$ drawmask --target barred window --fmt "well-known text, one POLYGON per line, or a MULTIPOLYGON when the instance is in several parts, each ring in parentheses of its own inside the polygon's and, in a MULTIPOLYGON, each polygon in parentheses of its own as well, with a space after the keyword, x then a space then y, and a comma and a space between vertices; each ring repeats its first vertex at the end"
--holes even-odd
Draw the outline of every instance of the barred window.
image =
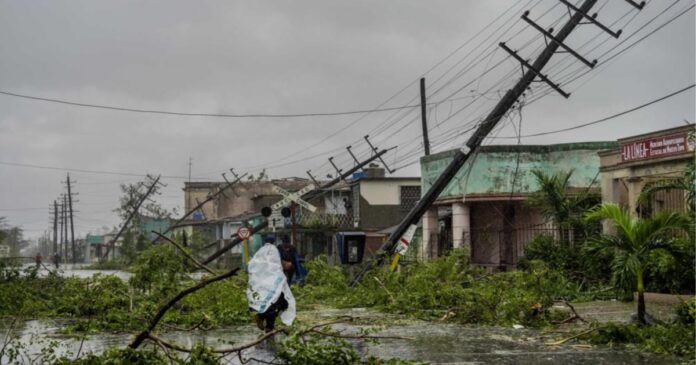
POLYGON ((404 212, 410 211, 417 203, 420 199, 421 191, 421 186, 400 186, 400 210, 404 212))

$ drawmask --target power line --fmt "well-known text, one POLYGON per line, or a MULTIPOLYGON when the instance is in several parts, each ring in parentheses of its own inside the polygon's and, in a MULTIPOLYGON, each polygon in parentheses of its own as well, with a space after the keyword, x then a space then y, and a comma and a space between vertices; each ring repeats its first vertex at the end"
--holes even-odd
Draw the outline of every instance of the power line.
MULTIPOLYGON (((531 134, 520 136, 523 137, 531 137, 540 136, 559 133, 577 129, 596 124, 601 123, 638 110, 680 94, 694 88, 696 84, 691 84, 691 85, 646 103, 621 112, 590 122, 581 124, 566 128, 550 131, 531 134)), ((503 139, 517 139, 517 136, 503 136, 499 137, 492 137, 490 138, 503 139)))
MULTIPOLYGON (((33 164, 10 162, 4 161, 0 161, 0 165, 41 169, 45 169, 62 171, 66 171, 82 173, 98 174, 113 175, 126 176, 145 177, 149 176, 146 174, 142 174, 127 172, 121 172, 98 170, 92 170, 76 168, 71 168, 51 166, 33 164)), ((163 178, 180 179, 187 179, 187 176, 170 176, 162 175, 163 178)))
POLYGON ((203 113, 181 112, 160 110, 148 109, 142 109, 130 107, 112 106, 71 101, 60 99, 48 98, 29 95, 0 90, 0 94, 21 98, 68 105, 75 106, 128 112, 158 114, 182 116, 208 117, 231 118, 286 118, 305 117, 332 116, 358 114, 380 112, 397 110, 420 107, 420 104, 416 105, 410 105, 382 108, 335 112, 320 112, 289 114, 268 114, 260 113, 238 114, 210 113, 203 113))

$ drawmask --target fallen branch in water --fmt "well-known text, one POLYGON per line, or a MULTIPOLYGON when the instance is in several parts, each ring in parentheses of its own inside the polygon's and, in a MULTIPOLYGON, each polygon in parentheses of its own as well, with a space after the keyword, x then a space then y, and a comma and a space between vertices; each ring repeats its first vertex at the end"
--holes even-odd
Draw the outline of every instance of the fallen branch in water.
POLYGON ((153 318, 147 329, 138 334, 129 347, 135 349, 139 347, 145 339, 147 339, 168 310, 184 297, 209 285, 215 282, 220 281, 235 275, 239 270, 239 268, 235 268, 225 273, 212 277, 200 282, 194 286, 186 289, 180 292, 161 307, 153 318))
POLYGON ((555 322, 553 323, 556 324, 564 324, 572 322, 576 320, 578 320, 584 323, 587 323, 587 320, 586 320, 579 315, 573 305, 568 302, 567 300, 563 300, 564 304, 570 309, 573 314, 573 315, 561 321, 555 322))
MULTIPOLYGON (((381 336, 364 334, 350 335, 321 331, 320 329, 334 324, 354 321, 353 317, 346 316, 335 320, 318 324, 297 332, 298 336, 306 335, 310 333, 314 333, 330 337, 335 337, 353 339, 392 339, 413 340, 413 338, 398 336, 381 336)), ((281 328, 264 334, 255 340, 250 342, 232 347, 225 348, 211 349, 211 352, 219 354, 230 354, 235 353, 241 357, 241 352, 257 345, 275 336, 280 333, 289 333, 286 329, 281 328)), ((145 338, 154 342, 171 350, 187 353, 190 353, 194 350, 172 343, 168 342, 148 332, 145 338)))
POLYGON ((156 234, 161 238, 167 241, 173 245, 188 259, 196 266, 206 271, 211 274, 215 275, 216 273, 211 269, 207 266, 201 263, 197 260, 190 254, 180 245, 176 242, 158 232, 153 230, 152 232, 156 234))
POLYGON ((548 342, 544 345, 551 346, 557 346, 562 344, 572 339, 574 339, 593 332, 599 329, 600 328, 595 328, 588 330, 572 336, 556 341, 552 342, 548 342))

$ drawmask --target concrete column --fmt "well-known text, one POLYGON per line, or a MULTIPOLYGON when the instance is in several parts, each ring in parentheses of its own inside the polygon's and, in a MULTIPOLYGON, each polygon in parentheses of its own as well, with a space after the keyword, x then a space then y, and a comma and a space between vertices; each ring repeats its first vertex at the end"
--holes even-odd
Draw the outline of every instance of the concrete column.
POLYGON ((458 202, 453 204, 452 205, 452 220, 453 248, 457 249, 460 248, 465 248, 470 251, 471 250, 470 233, 470 213, 469 206, 463 203, 458 202))
POLYGON ((642 178, 638 177, 630 177, 626 179, 628 186, 628 203, 630 212, 634 217, 638 217, 638 206, 637 201, 639 196, 642 191, 644 183, 642 178))
POLYGON ((437 241, 436 239, 439 227, 438 222, 438 214, 437 207, 432 207, 424 213, 422 220, 422 243, 420 252, 421 260, 426 261, 433 257, 432 252, 437 246, 437 241))

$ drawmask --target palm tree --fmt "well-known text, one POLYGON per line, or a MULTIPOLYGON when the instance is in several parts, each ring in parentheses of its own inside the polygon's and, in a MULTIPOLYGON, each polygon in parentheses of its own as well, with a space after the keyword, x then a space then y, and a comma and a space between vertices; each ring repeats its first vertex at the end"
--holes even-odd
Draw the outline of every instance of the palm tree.
POLYGON ((527 204, 540 209, 543 216, 552 221, 556 226, 558 230, 559 240, 572 243, 573 237, 572 238, 573 229, 582 223, 579 218, 584 211, 598 203, 599 199, 598 195, 590 192, 588 188, 583 192, 579 194, 569 194, 570 185, 570 181, 573 171, 561 172, 550 175, 540 170, 532 170, 532 173, 535 177, 539 186, 539 190, 531 195, 527 201, 527 204))
POLYGON ((638 297, 637 314, 639 323, 645 324, 644 277, 650 254, 654 252, 657 253, 670 254, 670 249, 676 236, 675 231, 688 231, 691 221, 686 214, 675 212, 660 212, 653 217, 644 219, 633 217, 628 210, 611 203, 606 203, 588 211, 585 215, 585 219, 589 221, 608 219, 614 224, 615 234, 604 234, 594 239, 589 240, 585 248, 587 253, 614 252, 612 270, 614 274, 614 282, 626 282, 629 277, 635 278, 636 289, 638 297))

